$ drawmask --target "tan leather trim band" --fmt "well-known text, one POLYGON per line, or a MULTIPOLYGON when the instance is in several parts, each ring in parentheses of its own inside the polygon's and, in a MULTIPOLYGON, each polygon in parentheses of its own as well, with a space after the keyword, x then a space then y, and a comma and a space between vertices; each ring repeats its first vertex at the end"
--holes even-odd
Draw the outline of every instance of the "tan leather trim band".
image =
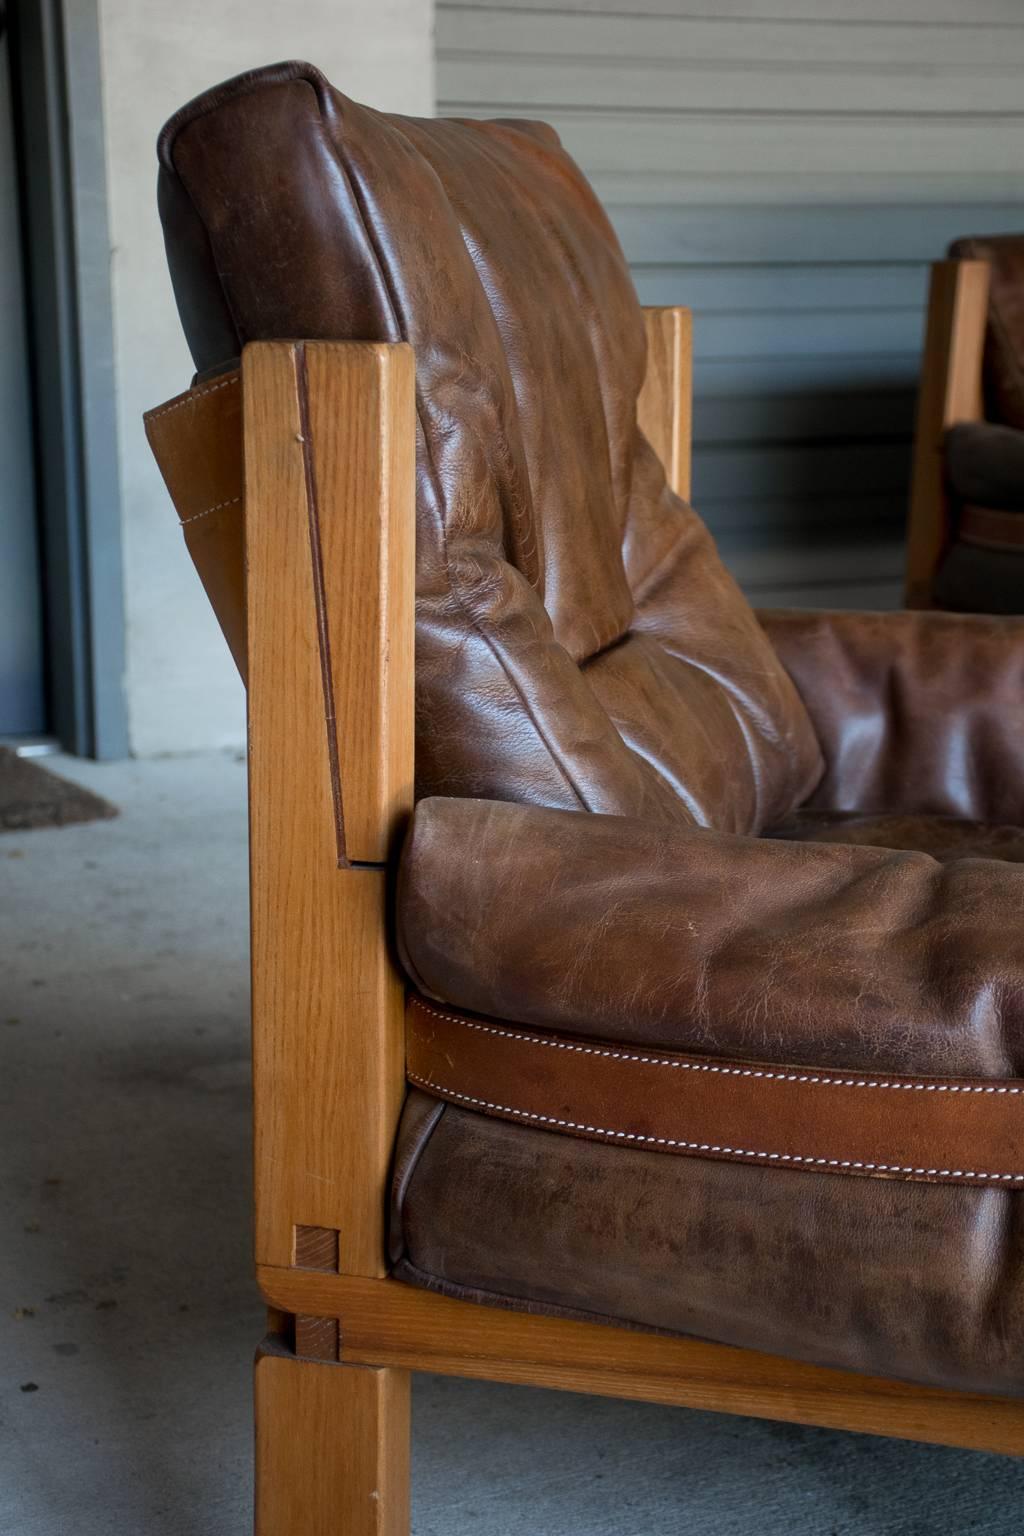
POLYGON ((246 633, 242 418, 240 373, 235 370, 196 387, 144 415, 146 434, 181 522, 185 541, 243 679, 246 675, 246 633))
POLYGON ((828 1071, 641 1050, 524 1029, 444 1009, 412 996, 407 1008, 407 1074, 409 1081, 440 1098, 477 1112, 566 1134, 666 1153, 830 1173, 1009 1188, 1024 1187, 1024 1081, 909 1077, 891 1074, 828 1071))
POLYGON ((992 549, 1016 551, 1024 549, 1024 513, 980 506, 966 503, 961 509, 958 532, 961 540, 966 543, 992 549))

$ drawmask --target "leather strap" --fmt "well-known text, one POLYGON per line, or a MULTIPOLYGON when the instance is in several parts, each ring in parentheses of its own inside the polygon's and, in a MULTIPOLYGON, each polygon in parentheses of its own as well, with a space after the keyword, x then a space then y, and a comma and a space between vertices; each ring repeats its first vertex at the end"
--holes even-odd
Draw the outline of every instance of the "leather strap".
POLYGON ((147 437, 179 516, 187 546, 244 681, 246 677, 246 627, 241 379, 238 370, 205 382, 144 415, 147 437))
POLYGON ((965 543, 992 549, 1018 552, 1024 549, 1024 513, 985 507, 966 503, 961 509, 959 517, 958 536, 965 543))
POLYGON ((459 1013, 411 996, 407 1008, 407 1075, 410 1082, 441 1099, 485 1115, 574 1136, 663 1153, 828 1173, 1014 1189, 1024 1187, 1024 1080, 921 1078, 882 1073, 830 1071, 643 1050, 540 1032, 459 1013))

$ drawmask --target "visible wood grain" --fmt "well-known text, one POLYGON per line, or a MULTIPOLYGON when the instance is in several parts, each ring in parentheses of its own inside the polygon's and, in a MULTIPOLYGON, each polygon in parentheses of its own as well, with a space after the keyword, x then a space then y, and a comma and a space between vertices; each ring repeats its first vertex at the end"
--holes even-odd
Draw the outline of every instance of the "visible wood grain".
POLYGON ((944 481, 943 444, 945 432, 953 423, 980 419, 982 412, 982 368, 990 271, 986 262, 948 260, 933 265, 918 402, 908 529, 905 604, 911 608, 930 608, 934 577, 949 536, 949 510, 944 481))
POLYGON ((340 1337, 337 1319, 296 1313, 294 1320, 294 1349, 297 1356, 308 1359, 337 1362, 339 1358, 340 1337))
POLYGON ((407 1372, 301 1361, 269 1343, 257 1357, 255 1381, 256 1439, 256 1536, 409 1536, 409 1455, 410 1411, 409 1378, 407 1372))
POLYGON ((410 348, 355 343, 337 347, 309 345, 305 348, 313 469, 321 491, 320 538, 327 592, 326 612, 345 824, 346 854, 354 862, 385 862, 397 823, 412 805, 413 742, 414 526, 414 365, 410 348))
POLYGON ((404 1089, 403 986, 387 948, 385 867, 339 862, 384 854, 412 800, 413 360, 408 348, 272 342, 249 346, 243 357, 246 487, 256 1248, 258 1261, 291 1265, 296 1225, 337 1229, 341 1269, 366 1276, 384 1273, 384 1211, 388 1167, 404 1089), (378 724, 360 729, 361 713, 378 724))
POLYGON ((644 314, 647 348, 647 368, 637 407, 637 416, 640 427, 663 463, 670 488, 685 500, 690 494, 692 415, 692 318, 689 309, 672 306, 645 308, 644 314))
POLYGON ((312 1226, 297 1225, 295 1229, 294 1246, 294 1263, 296 1267, 336 1273, 338 1269, 339 1235, 335 1229, 312 1226))
POLYGON ((845 1372, 693 1339, 669 1338, 601 1325, 517 1313, 454 1300, 387 1280, 370 1280, 265 1269, 257 1274, 265 1298, 285 1308, 308 1307, 340 1316, 343 1360, 554 1388, 1020 1455, 1024 1454, 1024 1401, 949 1392, 845 1372))

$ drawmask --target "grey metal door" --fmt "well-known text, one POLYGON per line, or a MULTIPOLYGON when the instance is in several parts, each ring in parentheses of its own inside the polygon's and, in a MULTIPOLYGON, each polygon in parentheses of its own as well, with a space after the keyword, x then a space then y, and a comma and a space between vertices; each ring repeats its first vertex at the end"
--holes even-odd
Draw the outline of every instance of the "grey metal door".
POLYGON ((47 728, 41 581, 33 453, 30 380, 26 339, 26 313, 8 44, 0 7, 0 736, 42 733, 47 728))

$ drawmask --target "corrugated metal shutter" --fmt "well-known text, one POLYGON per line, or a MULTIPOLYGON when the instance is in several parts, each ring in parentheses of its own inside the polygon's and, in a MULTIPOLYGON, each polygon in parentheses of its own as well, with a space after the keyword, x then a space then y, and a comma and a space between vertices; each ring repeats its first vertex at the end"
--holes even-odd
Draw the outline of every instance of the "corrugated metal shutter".
POLYGON ((928 265, 958 233, 1024 228, 1024 5, 1017 0, 830 0, 625 0, 439 0, 437 14, 438 111, 447 115, 535 116, 552 122, 592 180, 617 224, 643 303, 687 303, 695 310, 695 500, 748 591, 762 602, 876 607, 898 603, 910 442, 928 265))

